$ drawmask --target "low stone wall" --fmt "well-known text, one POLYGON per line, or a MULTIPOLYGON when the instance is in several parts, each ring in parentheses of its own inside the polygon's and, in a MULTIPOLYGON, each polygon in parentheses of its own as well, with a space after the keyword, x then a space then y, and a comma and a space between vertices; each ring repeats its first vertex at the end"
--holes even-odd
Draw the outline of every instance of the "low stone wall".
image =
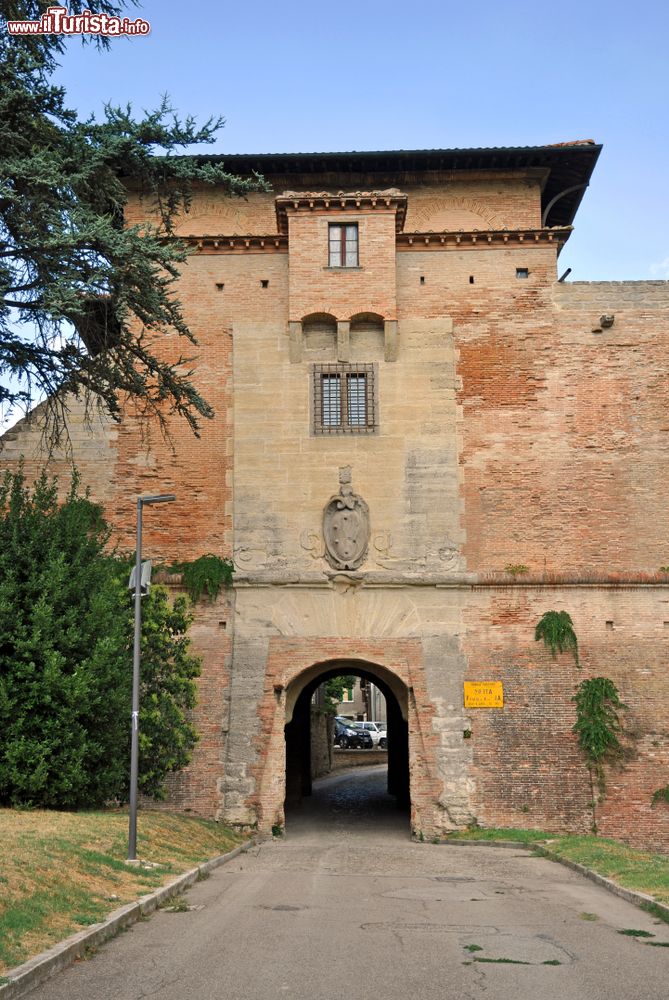
POLYGON ((343 749, 335 748, 333 752, 332 770, 334 771, 346 768, 362 766, 371 766, 381 764, 387 764, 388 758, 388 753, 384 750, 367 750, 343 749))

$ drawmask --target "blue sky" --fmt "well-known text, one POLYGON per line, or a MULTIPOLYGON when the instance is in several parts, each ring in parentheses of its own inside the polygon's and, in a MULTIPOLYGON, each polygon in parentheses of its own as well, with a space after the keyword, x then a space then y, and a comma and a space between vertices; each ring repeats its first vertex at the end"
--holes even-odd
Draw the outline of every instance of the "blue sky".
POLYGON ((136 12, 151 23, 151 33, 143 38, 114 40, 105 54, 71 41, 57 76, 80 114, 99 113, 105 100, 151 109, 165 92, 179 111, 203 117, 222 114, 227 122, 213 150, 219 152, 272 152, 531 145, 591 137, 605 146, 576 220, 576 230, 560 259, 560 270, 572 266, 571 280, 669 279, 669 240, 667 236, 668 70, 669 4, 657 0, 632 3, 615 0, 560 4, 507 0, 426 0, 416 5, 344 0, 328 5, 292 1, 245 4, 195 0, 186 5, 172 0, 146 0, 136 12))

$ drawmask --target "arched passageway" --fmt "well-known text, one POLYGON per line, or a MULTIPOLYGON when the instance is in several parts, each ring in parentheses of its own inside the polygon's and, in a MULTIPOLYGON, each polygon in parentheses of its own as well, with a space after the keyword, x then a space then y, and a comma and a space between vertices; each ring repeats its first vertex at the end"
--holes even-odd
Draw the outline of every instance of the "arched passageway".
POLYGON ((287 691, 285 737, 286 761, 286 809, 288 826, 291 807, 295 806, 312 793, 312 699, 317 689, 329 679, 344 675, 355 676, 373 683, 385 697, 386 705, 388 741, 387 758, 387 791, 394 797, 399 808, 408 810, 410 802, 409 759, 409 737, 407 717, 408 691, 403 682, 385 668, 359 661, 333 661, 315 666, 293 681, 287 691))

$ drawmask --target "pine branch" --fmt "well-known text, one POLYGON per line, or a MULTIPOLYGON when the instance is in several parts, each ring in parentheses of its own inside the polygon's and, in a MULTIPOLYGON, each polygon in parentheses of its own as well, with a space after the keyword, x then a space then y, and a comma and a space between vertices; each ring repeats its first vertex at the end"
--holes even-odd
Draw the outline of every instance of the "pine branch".
MULTIPOLYGON (((212 117, 200 125, 190 116, 180 119, 165 96, 155 110, 135 119, 131 107, 106 106, 103 119, 81 121, 66 107, 64 89, 51 85, 50 76, 59 44, 48 40, 31 45, 3 41, 0 63, 0 374, 0 403, 29 408, 37 397, 49 396, 41 414, 56 421, 49 440, 58 442, 71 399, 83 400, 87 409, 90 394, 116 420, 129 398, 139 411, 165 429, 172 414, 184 419, 195 433, 214 412, 196 388, 193 356, 168 363, 159 356, 158 340, 169 331, 196 343, 176 293, 176 282, 191 250, 174 236, 178 220, 191 204, 195 185, 214 185, 227 195, 243 197, 253 191, 268 189, 260 177, 236 178, 221 164, 203 163, 182 153, 193 143, 213 142, 224 120, 212 117), (130 191, 144 198, 152 224, 125 227, 124 214, 130 191)), ((14 18, 38 16, 42 4, 18 1, 4 4, 14 18)), ((125 4, 100 3, 97 9, 116 14, 125 4)), ((71 12, 83 6, 73 2, 71 12)))

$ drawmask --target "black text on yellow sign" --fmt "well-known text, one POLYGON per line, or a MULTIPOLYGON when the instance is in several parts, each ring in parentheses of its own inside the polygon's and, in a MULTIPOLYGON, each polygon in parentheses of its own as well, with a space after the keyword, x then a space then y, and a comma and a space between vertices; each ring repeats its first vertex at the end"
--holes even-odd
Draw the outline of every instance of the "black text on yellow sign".
POLYGON ((464 682, 464 708, 503 708, 504 704, 503 687, 501 680, 492 682, 464 682))

